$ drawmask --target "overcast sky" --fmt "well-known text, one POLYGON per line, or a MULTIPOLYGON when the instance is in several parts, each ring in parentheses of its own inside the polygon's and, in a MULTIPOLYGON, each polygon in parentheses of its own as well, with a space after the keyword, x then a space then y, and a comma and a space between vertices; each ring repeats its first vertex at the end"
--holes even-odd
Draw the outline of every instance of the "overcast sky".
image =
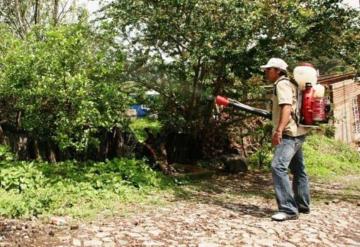
MULTIPOLYGON (((79 0, 79 4, 86 6, 86 7, 89 11, 91 13, 99 9, 99 4, 100 0, 79 0)), ((351 6, 356 8, 360 8, 359 6, 359 2, 360 0, 343 0, 343 2, 351 6)))
POLYGON ((360 2, 359 0, 344 0, 344 4, 345 3, 353 7, 358 8, 359 8, 359 3, 360 5, 359 1, 360 2))
POLYGON ((89 11, 91 13, 99 9, 99 2, 101 1, 97 0, 79 0, 79 4, 85 6, 86 6, 86 7, 89 11))

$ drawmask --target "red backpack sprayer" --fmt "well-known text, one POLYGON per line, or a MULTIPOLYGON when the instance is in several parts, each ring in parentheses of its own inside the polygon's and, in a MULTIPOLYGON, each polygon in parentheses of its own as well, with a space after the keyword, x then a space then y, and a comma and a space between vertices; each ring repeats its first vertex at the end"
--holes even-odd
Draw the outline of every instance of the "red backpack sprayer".
MULTIPOLYGON (((300 125, 306 127, 315 127, 320 123, 328 123, 330 110, 330 100, 325 97, 325 87, 317 83, 317 72, 311 64, 307 63, 303 63, 294 68, 294 79, 289 80, 297 87, 297 107, 295 114, 296 122, 300 125)), ((220 96, 217 96, 215 101, 217 105, 227 106, 231 106, 244 111, 260 116, 271 119, 271 113, 265 110, 256 108, 239 102, 235 100, 220 96)))
POLYGON ((313 125, 317 125, 320 123, 328 123, 330 111, 330 102, 329 98, 325 96, 325 87, 322 85, 317 83, 317 72, 312 64, 307 63, 303 63, 299 66, 295 67, 293 74, 294 74, 294 79, 297 83, 298 87, 298 105, 300 120, 299 118, 299 123, 306 126, 313 125))

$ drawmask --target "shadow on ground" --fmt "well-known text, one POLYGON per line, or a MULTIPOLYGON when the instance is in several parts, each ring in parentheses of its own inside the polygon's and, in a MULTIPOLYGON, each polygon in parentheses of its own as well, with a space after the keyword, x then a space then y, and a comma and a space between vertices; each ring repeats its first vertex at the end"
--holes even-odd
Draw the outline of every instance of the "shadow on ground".
MULTIPOLYGON (((187 185, 181 186, 176 190, 175 195, 177 200, 189 200, 197 203, 212 204, 226 208, 231 210, 238 214, 247 214, 256 217, 267 217, 273 213, 276 208, 275 197, 273 190, 271 175, 269 172, 257 172, 252 171, 235 175, 215 174, 207 178, 189 180, 187 185)), ((311 179, 310 185, 312 201, 321 201, 325 202, 338 201, 348 202, 357 205, 360 201, 360 192, 357 190, 350 190, 345 187, 332 184, 331 181, 325 182, 319 182, 315 179, 311 179)))

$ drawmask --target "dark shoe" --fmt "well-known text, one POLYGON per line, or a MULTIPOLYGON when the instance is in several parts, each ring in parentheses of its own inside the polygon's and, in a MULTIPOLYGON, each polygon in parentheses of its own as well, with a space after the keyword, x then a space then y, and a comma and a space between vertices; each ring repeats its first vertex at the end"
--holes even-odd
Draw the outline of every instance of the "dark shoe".
POLYGON ((298 208, 299 213, 308 214, 310 214, 310 209, 299 208, 299 210, 298 208))
POLYGON ((272 220, 277 221, 279 221, 294 220, 298 219, 298 215, 296 214, 288 214, 284 212, 278 212, 274 214, 271 218, 272 220))

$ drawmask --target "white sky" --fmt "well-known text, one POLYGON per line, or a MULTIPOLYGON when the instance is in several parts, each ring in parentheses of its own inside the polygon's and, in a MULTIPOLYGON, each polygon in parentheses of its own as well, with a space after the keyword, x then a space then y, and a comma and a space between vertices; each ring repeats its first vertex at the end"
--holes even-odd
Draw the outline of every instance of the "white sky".
POLYGON ((79 5, 86 6, 86 7, 90 13, 90 14, 99 9, 99 4, 100 6, 99 2, 101 1, 97 0, 78 0, 79 4, 79 5))
MULTIPOLYGON (((78 0, 79 4, 85 6, 89 10, 90 14, 99 9, 99 5, 100 0, 78 0)), ((343 0, 344 3, 352 7, 356 8, 360 8, 360 0, 343 0)))
POLYGON ((358 8, 360 7, 359 4, 360 6, 360 1, 358 0, 344 0, 343 2, 353 7, 358 8))

